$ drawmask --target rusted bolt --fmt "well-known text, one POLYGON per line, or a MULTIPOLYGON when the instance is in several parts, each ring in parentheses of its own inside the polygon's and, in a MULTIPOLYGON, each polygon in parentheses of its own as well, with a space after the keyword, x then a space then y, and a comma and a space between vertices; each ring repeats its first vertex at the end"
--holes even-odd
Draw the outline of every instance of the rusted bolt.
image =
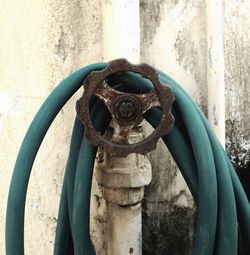
POLYGON ((113 104, 113 109, 115 118, 116 118, 118 123, 124 124, 133 122, 135 119, 139 117, 141 113, 140 104, 136 98, 132 96, 121 95, 121 96, 116 99, 113 104))

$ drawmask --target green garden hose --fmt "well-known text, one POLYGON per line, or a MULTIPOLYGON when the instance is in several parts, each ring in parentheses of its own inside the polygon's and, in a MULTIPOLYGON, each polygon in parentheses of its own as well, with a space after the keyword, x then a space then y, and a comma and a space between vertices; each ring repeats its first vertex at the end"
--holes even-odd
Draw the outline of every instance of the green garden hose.
MULTIPOLYGON (((158 76, 162 82, 171 86, 176 99, 173 108, 173 114, 175 118, 175 122, 172 132, 162 139, 172 155, 188 185, 198 207, 198 213, 193 254, 198 255, 220 255, 237 254, 237 227, 239 223, 247 251, 250 250, 250 206, 243 189, 229 159, 211 129, 204 115, 192 100, 175 81, 160 71, 158 76)), ((89 234, 89 218, 90 196, 93 169, 96 152, 96 148, 90 144, 84 137, 84 127, 77 118, 74 125, 68 160, 66 168, 62 190, 55 241, 54 255, 73 254, 82 255, 95 253, 89 234)), ((81 86, 85 78, 91 71, 100 70, 106 67, 106 63, 90 65, 74 73, 59 84, 43 104, 34 119, 24 139, 17 158, 10 186, 8 201, 6 221, 6 255, 17 255, 24 254, 24 218, 25 200, 29 178, 34 160, 44 137, 49 127, 59 111, 67 101, 81 86)), ((134 92, 140 92, 152 88, 152 83, 135 74, 129 73, 115 78, 123 85, 125 91, 134 92)), ((90 106, 92 121, 95 126, 100 132, 104 131, 108 124, 110 119, 109 115, 96 99, 92 99, 90 106)), ((161 115, 158 109, 152 109, 145 114, 146 120, 154 127, 158 125, 161 115)))

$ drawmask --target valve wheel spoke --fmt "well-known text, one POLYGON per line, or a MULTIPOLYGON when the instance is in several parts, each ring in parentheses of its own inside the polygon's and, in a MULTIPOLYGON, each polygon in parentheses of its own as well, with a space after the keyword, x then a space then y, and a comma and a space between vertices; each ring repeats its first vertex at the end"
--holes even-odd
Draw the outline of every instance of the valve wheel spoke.
POLYGON ((119 95, 124 94, 124 93, 118 91, 109 86, 105 80, 103 80, 97 87, 95 90, 95 95, 99 97, 105 104, 111 113, 113 114, 112 111, 112 103, 115 98, 119 95))
POLYGON ((134 126, 134 124, 124 126, 114 121, 113 122, 114 131, 113 135, 112 140, 113 141, 117 143, 127 144, 128 142, 128 140, 129 134, 134 126))
POLYGON ((153 89, 147 93, 141 94, 136 96, 138 99, 140 103, 142 109, 142 113, 144 113, 148 110, 154 107, 160 107, 161 105, 160 101, 159 100, 158 96, 155 90, 153 89))

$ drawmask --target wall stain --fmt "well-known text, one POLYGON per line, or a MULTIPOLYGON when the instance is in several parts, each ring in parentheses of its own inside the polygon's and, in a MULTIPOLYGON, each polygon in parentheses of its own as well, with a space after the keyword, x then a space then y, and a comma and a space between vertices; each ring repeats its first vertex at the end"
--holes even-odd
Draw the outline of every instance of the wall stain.
POLYGON ((228 153, 230 156, 231 161, 236 169, 236 170, 240 169, 244 169, 248 168, 250 161, 250 142, 245 136, 240 129, 240 123, 237 121, 228 119, 227 121, 226 119, 226 149, 228 153))
POLYGON ((158 27, 160 26, 162 18, 162 11, 165 0, 157 0, 153 1, 149 0, 141 0, 140 3, 140 17, 142 17, 140 21, 141 33, 143 34, 144 40, 148 42, 149 40, 151 43, 156 33, 158 27))
POLYGON ((214 37, 210 36, 208 52, 208 57, 209 67, 211 68, 213 66, 212 55, 211 50, 212 52, 213 42, 213 38, 214 37))
MULTIPOLYGON (((246 135, 241 128, 241 125, 239 121, 228 119, 226 122, 226 151, 234 167, 244 189, 248 198, 249 203, 250 201, 250 142, 246 135)), ((240 228, 238 228, 239 236, 238 255, 244 255, 248 254, 245 249, 242 237, 242 233, 240 228)))
POLYGON ((240 129, 240 127, 239 122, 238 122, 234 120, 227 120, 226 123, 226 150, 233 165, 238 175, 247 194, 249 200, 250 202, 250 142, 244 134, 240 129))
POLYGON ((143 224, 142 230, 143 246, 143 255, 162 255, 169 254, 176 255, 191 254, 193 245, 194 237, 193 232, 189 230, 194 228, 195 216, 195 209, 187 207, 183 207, 177 206, 166 201, 167 202, 152 206, 157 206, 157 210, 153 212, 146 207, 150 207, 150 204, 148 202, 143 208, 142 218, 143 224))
POLYGON ((215 126, 218 126, 219 121, 219 117, 217 111, 216 105, 213 105, 212 111, 213 123, 215 126))
POLYGON ((66 50, 67 46, 65 42, 65 37, 66 35, 63 29, 61 27, 61 33, 59 37, 58 41, 56 45, 56 50, 55 52, 56 56, 64 62, 66 58, 66 50))
POLYGON ((195 46, 195 41, 190 35, 190 30, 186 29, 182 31, 179 31, 176 37, 174 45, 177 55, 176 61, 187 71, 192 75, 196 82, 200 82, 201 78, 200 76, 199 61, 200 56, 199 55, 199 51, 197 50, 197 46, 195 46))

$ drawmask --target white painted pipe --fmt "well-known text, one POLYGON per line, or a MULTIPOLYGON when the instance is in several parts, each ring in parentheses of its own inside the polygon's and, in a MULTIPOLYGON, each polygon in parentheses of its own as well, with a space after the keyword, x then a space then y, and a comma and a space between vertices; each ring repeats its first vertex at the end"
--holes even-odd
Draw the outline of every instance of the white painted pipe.
POLYGON ((135 206, 121 207, 120 205, 112 203, 108 203, 108 221, 109 235, 108 250, 108 254, 117 255, 127 255, 131 254, 136 255, 142 255, 141 227, 141 204, 133 205, 135 206))
POLYGON ((207 76, 208 98, 208 117, 209 121, 213 128, 219 140, 224 147, 225 143, 225 99, 224 76, 224 59, 223 36, 223 15, 222 0, 206 0, 206 18, 207 40, 207 76))
MULTIPOLYGON (((115 158, 105 152, 102 160, 96 166, 95 176, 98 183, 102 188, 104 198, 107 203, 107 208, 108 230, 106 235, 107 249, 107 255, 126 255, 130 254, 137 255, 142 255, 142 236, 141 231, 142 227, 141 210, 141 204, 144 194, 144 187, 150 183, 152 178, 151 166, 146 156, 133 153, 124 158, 115 158)), ((141 128, 139 128, 130 133, 129 141, 137 142, 143 138, 141 128)))
POLYGON ((107 61, 118 58, 125 57, 130 61, 134 63, 139 63, 140 57, 140 37, 139 14, 139 0, 131 0, 127 1, 119 0, 102 0, 102 14, 103 34, 104 60, 107 61))
MULTIPOLYGON (((108 61, 119 58, 125 58, 132 63, 140 63, 140 40, 139 5, 139 0, 130 0, 126 1, 120 0, 102 0, 103 48, 104 61, 108 61)), ((131 205, 127 200, 133 199, 137 198, 132 189, 125 189, 125 193, 124 201, 119 201, 122 203, 107 200, 108 226, 108 236, 107 241, 108 255, 126 255, 128 254, 141 255, 142 251, 141 250, 142 239, 141 232, 141 208, 140 197, 137 205, 131 205), (127 206, 121 206, 121 204, 125 204, 127 206)), ((131 171, 131 163, 135 169, 138 163, 134 158, 131 162, 131 156, 127 160, 120 159, 119 164, 124 171, 124 173, 131 171), (125 166, 121 166, 124 162, 125 166)), ((118 200, 123 200, 123 197, 119 195, 119 189, 116 193, 114 189, 113 194, 118 196, 118 200)), ((128 185, 125 187, 133 187, 132 182, 128 185)), ((115 162, 118 159, 112 158, 110 160, 115 162)), ((106 200, 109 196, 106 193, 106 200)), ((135 194, 139 191, 135 190, 135 194)))

